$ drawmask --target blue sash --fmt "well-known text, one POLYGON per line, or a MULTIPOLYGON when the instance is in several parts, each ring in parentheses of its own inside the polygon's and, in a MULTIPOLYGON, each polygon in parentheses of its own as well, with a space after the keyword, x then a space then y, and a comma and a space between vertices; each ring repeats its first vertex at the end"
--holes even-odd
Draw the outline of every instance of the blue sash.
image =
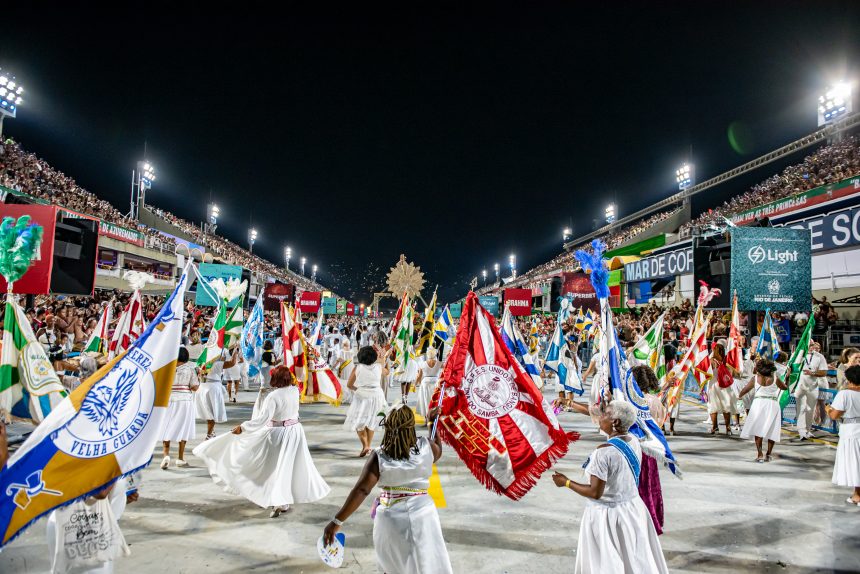
POLYGON ((620 451, 626 460, 630 469, 634 476, 637 488, 639 484, 641 468, 640 463, 633 450, 623 439, 616 437, 608 439, 607 442, 620 451))

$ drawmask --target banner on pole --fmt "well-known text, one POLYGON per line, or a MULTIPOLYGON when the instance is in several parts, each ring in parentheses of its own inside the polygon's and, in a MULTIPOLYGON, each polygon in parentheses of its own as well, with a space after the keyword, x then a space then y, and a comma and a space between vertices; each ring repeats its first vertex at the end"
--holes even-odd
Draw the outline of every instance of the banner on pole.
POLYGON ((745 311, 811 311, 811 285, 812 281, 810 233, 806 230, 787 228, 737 228, 732 230, 731 255, 731 290, 738 293, 738 308, 745 311))

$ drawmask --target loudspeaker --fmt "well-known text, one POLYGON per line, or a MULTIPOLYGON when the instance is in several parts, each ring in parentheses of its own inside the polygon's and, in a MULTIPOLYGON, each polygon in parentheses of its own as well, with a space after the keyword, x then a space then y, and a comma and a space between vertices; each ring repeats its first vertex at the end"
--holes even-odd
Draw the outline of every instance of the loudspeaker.
POLYGON ((50 292, 74 295, 91 295, 94 290, 99 221, 91 219, 82 219, 66 217, 56 223, 54 239, 54 253, 50 284, 50 292))

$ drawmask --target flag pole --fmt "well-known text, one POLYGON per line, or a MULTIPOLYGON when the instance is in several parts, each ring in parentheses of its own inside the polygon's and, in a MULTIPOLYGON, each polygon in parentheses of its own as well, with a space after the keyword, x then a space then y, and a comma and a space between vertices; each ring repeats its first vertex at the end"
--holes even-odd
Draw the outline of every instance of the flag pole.
POLYGON ((432 441, 434 440, 437 432, 437 427, 439 419, 441 415, 441 407, 445 389, 445 382, 443 381, 440 391, 439 399, 437 403, 437 415, 434 420, 433 425, 431 430, 430 439, 432 441))

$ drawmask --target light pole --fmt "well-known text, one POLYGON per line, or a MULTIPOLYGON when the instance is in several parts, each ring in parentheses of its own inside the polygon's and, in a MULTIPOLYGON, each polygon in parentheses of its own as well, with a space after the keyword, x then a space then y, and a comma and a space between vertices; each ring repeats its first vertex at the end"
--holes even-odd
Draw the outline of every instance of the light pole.
POLYGON ((133 171, 132 175, 131 198, 131 217, 136 220, 139 219, 139 209, 145 205, 145 197, 146 191, 152 187, 152 183, 155 179, 155 173, 154 168, 150 162, 144 160, 137 163, 137 169, 133 171))
POLYGON ((305 275, 305 271, 306 257, 301 257, 300 261, 301 267, 301 275, 303 276, 305 275))
POLYGON ((499 280, 500 271, 500 267, 499 263, 495 263, 494 266, 495 277, 497 284, 499 280))
POLYGON ((316 264, 312 266, 312 275, 311 280, 314 284, 316 281, 316 279, 318 267, 316 264))
POLYGON ((2 137, 3 121, 7 116, 13 119, 16 117, 18 107, 23 101, 21 95, 23 92, 23 87, 17 83, 15 76, 7 73, 0 69, 0 137, 2 137))
POLYGON ((257 239, 258 233, 255 228, 251 228, 248 233, 249 253, 253 253, 253 247, 257 239))
POLYGON ((483 282, 485 288, 486 286, 487 278, 488 274, 486 269, 483 269, 482 272, 483 282))
POLYGON ((516 278, 516 259, 514 254, 509 255, 509 263, 512 276, 512 278, 516 278))
POLYGON ((612 224, 616 219, 616 207, 614 203, 610 203, 605 209, 605 219, 607 223, 612 224))
POLYGON ((570 227, 565 227, 563 230, 563 244, 565 244, 570 240, 572 233, 572 231, 570 227))
POLYGON ((214 203, 209 203, 207 206, 207 220, 204 226, 204 232, 210 234, 214 234, 217 228, 217 222, 220 215, 220 208, 214 203))
POLYGON ((689 163, 684 163, 681 167, 676 170, 676 179, 679 191, 683 191, 693 185, 695 171, 694 169, 694 165, 689 163))
POLYGON ((288 245, 285 249, 285 262, 286 270, 289 271, 289 265, 291 257, 292 251, 291 249, 288 245))
POLYGON ((818 127, 833 122, 853 112, 852 85, 847 82, 842 82, 829 87, 818 99, 818 127))

